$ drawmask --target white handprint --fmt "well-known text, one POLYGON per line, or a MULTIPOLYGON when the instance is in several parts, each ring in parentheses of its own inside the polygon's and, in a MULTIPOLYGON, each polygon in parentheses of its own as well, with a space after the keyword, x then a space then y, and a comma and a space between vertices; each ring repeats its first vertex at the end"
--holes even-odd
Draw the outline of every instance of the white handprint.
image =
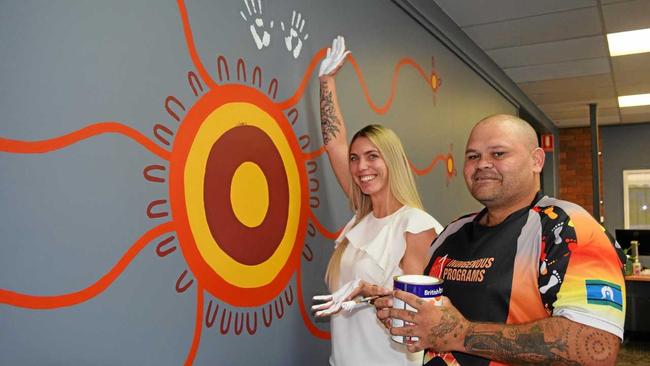
POLYGON ((284 22, 281 22, 281 26, 282 30, 289 33, 285 38, 285 44, 288 51, 292 52, 294 58, 298 58, 300 54, 302 48, 303 42, 307 40, 309 35, 306 33, 302 39, 299 37, 303 30, 305 24, 305 20, 300 13, 298 13, 294 10, 292 14, 291 28, 287 32, 285 28, 284 22), (296 41, 294 46, 294 37, 296 41))
MULTIPOLYGON (((248 0, 243 0, 247 10, 248 16, 252 19, 254 18, 253 22, 250 26, 250 31, 252 35, 256 45, 258 49, 269 46, 270 42, 270 35, 268 31, 264 29, 264 22, 262 18, 262 11, 261 0, 257 0, 257 9, 255 6, 255 0, 250 0, 250 7, 248 0), (258 34, 258 30, 261 31, 258 34)), ((248 21, 248 19, 242 10, 240 14, 245 21, 248 21)), ((269 29, 273 29, 274 22, 270 21, 269 29)))

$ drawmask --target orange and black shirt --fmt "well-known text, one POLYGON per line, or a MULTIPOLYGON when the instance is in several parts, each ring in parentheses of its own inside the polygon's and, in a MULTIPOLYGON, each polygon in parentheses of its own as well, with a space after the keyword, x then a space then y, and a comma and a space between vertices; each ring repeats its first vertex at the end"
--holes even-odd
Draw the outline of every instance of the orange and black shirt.
MULTIPOLYGON (((625 313, 625 289, 622 269, 624 256, 619 246, 607 232, 581 207, 569 202, 543 196, 539 192, 531 205, 513 213, 498 225, 489 228, 478 223, 487 210, 462 217, 448 225, 431 246, 431 259, 424 273, 443 279, 444 294, 465 317, 472 321, 512 324, 525 323, 553 316, 562 316, 576 322, 607 331, 622 338, 625 313)), ((424 365, 495 365, 499 363, 463 353, 436 354, 430 351, 425 353, 424 365)))

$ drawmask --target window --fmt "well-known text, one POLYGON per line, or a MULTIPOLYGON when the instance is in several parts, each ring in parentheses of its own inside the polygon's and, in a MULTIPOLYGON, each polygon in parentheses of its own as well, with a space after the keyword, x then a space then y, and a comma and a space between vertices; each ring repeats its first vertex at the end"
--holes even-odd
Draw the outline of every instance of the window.
POLYGON ((626 229, 650 229, 650 170, 623 170, 624 196, 624 209, 625 219, 624 223, 626 229))

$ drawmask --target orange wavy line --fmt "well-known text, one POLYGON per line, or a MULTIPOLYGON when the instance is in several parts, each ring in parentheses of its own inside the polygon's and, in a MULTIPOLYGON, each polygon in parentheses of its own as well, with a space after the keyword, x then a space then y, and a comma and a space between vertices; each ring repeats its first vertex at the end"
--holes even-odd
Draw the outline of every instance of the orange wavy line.
POLYGON ((396 92, 398 75, 401 68, 406 65, 410 66, 416 69, 422 78, 430 85, 430 81, 426 74, 420 65, 416 63, 413 59, 407 58, 401 59, 395 67, 391 84, 390 94, 383 106, 377 106, 370 96, 368 88, 360 68, 355 58, 350 54, 348 58, 356 73, 366 98, 367 102, 376 113, 382 115, 389 110, 395 96, 396 92))
POLYGON ((307 153, 308 152, 303 152, 303 154, 302 155, 304 160, 310 160, 315 158, 323 154, 324 153, 326 148, 324 144, 322 147, 315 151, 307 153))
POLYGON ((186 8, 183 0, 177 0, 183 26, 186 43, 192 60, 199 74, 205 83, 212 89, 216 89, 219 87, 216 83, 210 76, 207 71, 202 64, 195 47, 191 28, 186 8))
POLYGON ((322 48, 313 56, 300 84, 293 96, 284 101, 276 103, 282 109, 287 109, 292 106, 296 104, 301 98, 309 81, 310 81, 311 75, 314 70, 319 62, 325 57, 327 51, 326 48, 322 48))
POLYGON ((432 170, 435 165, 441 161, 445 161, 449 158, 447 154, 439 154, 434 158, 430 164, 430 165, 423 169, 418 169, 409 159, 409 164, 413 172, 419 176, 422 176, 427 174, 432 170))
POLYGON ((339 236, 343 229, 344 228, 342 228, 335 232, 331 232, 326 229, 317 219, 312 211, 310 209, 309 214, 310 218, 317 228, 322 235, 330 239, 335 239, 339 236))
POLYGON ((202 327, 203 303, 203 289, 199 284, 197 287, 197 306, 195 326, 194 335, 191 347, 186 359, 184 365, 188 366, 193 364, 198 348, 200 342, 202 327))
POLYGON ((170 160, 170 152, 163 149, 145 136, 131 127, 115 122, 102 122, 87 126, 79 130, 57 137, 49 139, 37 141, 23 141, 8 139, 0 137, 0 151, 4 152, 30 154, 31 153, 44 153, 60 149, 96 135, 107 133, 119 133, 132 139, 154 154, 166 160, 170 160))
POLYGON ((309 315, 306 311, 302 292, 301 277, 301 270, 302 269, 298 268, 296 276, 298 298, 301 316, 305 325, 310 332, 315 336, 322 339, 327 340, 331 339, 331 333, 320 329, 314 325, 310 319, 309 315))
POLYGON ((43 296, 29 295, 3 289, 0 289, 0 304, 6 304, 18 307, 34 309, 51 309, 75 305, 86 301, 98 295, 108 288, 123 271, 127 266, 146 245, 155 238, 167 232, 174 231, 173 222, 167 222, 153 228, 141 236, 127 251, 112 269, 96 282, 85 289, 72 293, 60 295, 43 296))

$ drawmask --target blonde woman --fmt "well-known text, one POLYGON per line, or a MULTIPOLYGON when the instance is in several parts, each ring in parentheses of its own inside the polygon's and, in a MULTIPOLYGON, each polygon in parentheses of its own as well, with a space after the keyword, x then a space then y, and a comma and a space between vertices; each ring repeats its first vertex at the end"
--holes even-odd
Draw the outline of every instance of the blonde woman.
MULTIPOLYGON (((348 148, 345 127, 336 96, 335 76, 347 57, 343 38, 338 36, 321 65, 319 74, 321 90, 320 99, 322 133, 327 153, 337 179, 349 198, 355 213, 336 242, 336 247, 328 265, 326 281, 336 300, 349 300, 351 294, 363 293, 362 287, 372 284, 391 289, 393 276, 401 274, 422 274, 426 264, 428 248, 442 227, 436 220, 424 211, 402 144, 393 131, 380 125, 368 125, 354 135, 348 148)), ((338 366, 355 365, 421 365, 422 360, 408 355, 405 347, 392 341, 387 330, 376 320, 374 307, 366 306, 349 311, 338 312, 332 318, 332 352, 329 364, 338 366)), ((340 309, 332 307, 315 315, 330 315, 340 309)))

